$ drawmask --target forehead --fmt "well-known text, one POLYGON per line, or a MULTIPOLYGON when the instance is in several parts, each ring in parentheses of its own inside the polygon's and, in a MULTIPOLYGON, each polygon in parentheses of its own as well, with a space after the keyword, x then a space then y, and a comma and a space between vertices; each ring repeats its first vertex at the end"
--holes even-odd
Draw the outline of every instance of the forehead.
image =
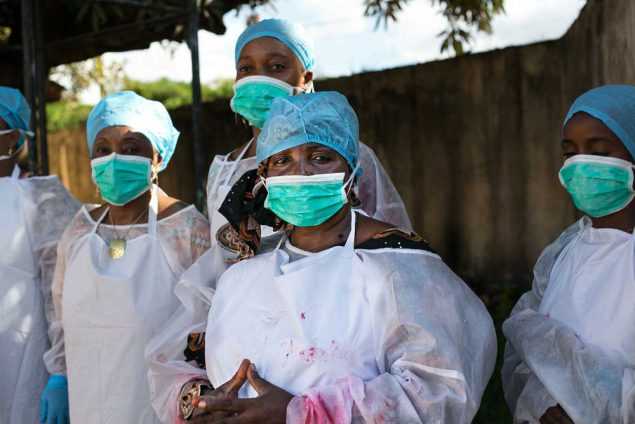
POLYGON ((143 143, 151 144, 147 137, 141 133, 128 126, 120 125, 122 126, 112 126, 104 128, 98 132, 95 138, 96 142, 120 142, 124 140, 129 141, 137 141, 143 143))
POLYGON ((275 56, 279 56, 300 62, 295 55, 285 44, 273 37, 261 37, 251 41, 244 46, 240 54, 239 60, 254 59, 261 58, 259 59, 275 56))
POLYGON ((317 152, 331 155, 344 163, 347 163, 345 158, 342 156, 335 150, 322 144, 316 143, 308 143, 293 147, 292 147, 274 154, 270 157, 289 156, 294 156, 299 159, 306 159, 310 155, 317 152))
POLYGON ((621 142, 611 129, 600 120, 584 112, 579 112, 574 115, 566 124, 563 130, 563 135, 565 139, 578 139, 601 138, 605 138, 609 140, 613 140, 621 144, 621 142))

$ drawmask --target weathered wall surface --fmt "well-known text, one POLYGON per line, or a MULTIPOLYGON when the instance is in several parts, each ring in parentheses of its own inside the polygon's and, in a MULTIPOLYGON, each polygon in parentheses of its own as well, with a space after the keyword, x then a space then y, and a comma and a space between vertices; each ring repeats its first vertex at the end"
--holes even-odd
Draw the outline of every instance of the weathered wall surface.
MULTIPOLYGON (((590 0, 577 21, 566 35, 560 40, 501 50, 443 61, 322 81, 316 86, 321 90, 338 90, 347 95, 360 117, 362 140, 376 150, 403 196, 416 227, 463 277, 473 281, 509 283, 525 283, 539 251, 576 217, 556 178, 560 163, 560 126, 567 107, 577 95, 594 86, 606 83, 635 83, 635 2, 628 0, 590 0)), ((95 193, 88 180, 89 171, 84 144, 77 134, 56 134, 51 136, 51 166, 80 198, 87 199, 95 193)), ((193 175, 189 137, 190 122, 187 108, 174 111, 177 127, 184 132, 175 160, 161 177, 161 183, 171 194, 193 201, 193 175)), ((205 105, 205 135, 210 155, 230 150, 249 137, 236 122, 225 101, 205 105)))

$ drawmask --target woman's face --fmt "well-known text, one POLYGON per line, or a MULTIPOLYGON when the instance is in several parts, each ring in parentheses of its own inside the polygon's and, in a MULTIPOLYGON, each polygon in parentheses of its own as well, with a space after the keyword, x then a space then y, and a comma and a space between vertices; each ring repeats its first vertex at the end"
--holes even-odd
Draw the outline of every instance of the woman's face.
POLYGON ((304 88, 313 78, 312 72, 304 70, 303 65, 292 51, 282 43, 274 38, 268 37, 262 37, 251 41, 243 47, 236 68, 236 81, 249 76, 266 76, 283 81, 295 87, 300 87, 304 88))
POLYGON ((149 140, 142 134, 127 126, 111 126, 103 129, 97 134, 93 150, 91 159, 107 156, 113 153, 124 155, 131 155, 145 157, 151 159, 154 165, 158 165, 161 160, 160 156, 156 154, 149 140))
POLYGON ((348 164, 345 159, 332 149, 319 144, 310 143, 291 148, 276 154, 270 157, 267 163, 266 171, 268 177, 287 175, 310 175, 345 172, 345 182, 351 173, 348 164))
POLYGON ((613 157, 633 162, 633 158, 618 137, 605 125, 599 120, 585 113, 577 113, 568 121, 564 128, 563 133, 562 147, 564 160, 579 154, 613 157))
MULTIPOLYGON (((12 132, 5 134, 0 135, 0 155, 6 155, 10 153, 14 148, 20 139, 20 135, 19 131, 12 131, 12 132)), ((0 131, 6 130, 10 129, 9 128, 8 124, 0 117, 0 131)))

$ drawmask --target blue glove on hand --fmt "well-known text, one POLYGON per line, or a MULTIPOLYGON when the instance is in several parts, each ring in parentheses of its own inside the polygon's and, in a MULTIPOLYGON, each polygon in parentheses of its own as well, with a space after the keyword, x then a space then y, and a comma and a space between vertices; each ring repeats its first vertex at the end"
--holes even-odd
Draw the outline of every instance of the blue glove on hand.
POLYGON ((69 424, 69 410, 68 389, 67 378, 62 375, 51 375, 46 386, 41 395, 40 404, 40 422, 47 424, 69 424))

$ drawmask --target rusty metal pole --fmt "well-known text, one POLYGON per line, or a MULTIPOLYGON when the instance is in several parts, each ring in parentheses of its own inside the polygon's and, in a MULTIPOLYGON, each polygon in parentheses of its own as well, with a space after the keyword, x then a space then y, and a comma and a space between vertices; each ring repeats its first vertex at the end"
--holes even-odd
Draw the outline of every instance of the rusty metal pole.
POLYGON ((194 165, 195 179, 195 202, 199 210, 203 210, 205 198, 204 184, 206 159, 205 156, 205 149, 202 143, 201 130, 200 126, 201 120, 201 94, 200 71, 198 36, 199 24, 199 9, 197 0, 191 0, 190 6, 189 25, 189 29, 187 43, 191 53, 192 75, 192 80, 191 84, 192 92, 192 149, 194 165))
MULTIPOLYGON (((23 64, 22 68, 23 74, 23 86, 22 90, 25 97, 30 105, 32 110, 30 126, 34 128, 36 105, 35 96, 36 90, 35 83, 36 79, 35 70, 35 55, 36 57, 34 30, 35 29, 34 8, 34 0, 22 0, 21 4, 22 36, 22 46, 23 64)), ((29 156, 29 168, 31 172, 37 173, 37 150, 35 140, 31 138, 27 138, 28 142, 29 156)))

